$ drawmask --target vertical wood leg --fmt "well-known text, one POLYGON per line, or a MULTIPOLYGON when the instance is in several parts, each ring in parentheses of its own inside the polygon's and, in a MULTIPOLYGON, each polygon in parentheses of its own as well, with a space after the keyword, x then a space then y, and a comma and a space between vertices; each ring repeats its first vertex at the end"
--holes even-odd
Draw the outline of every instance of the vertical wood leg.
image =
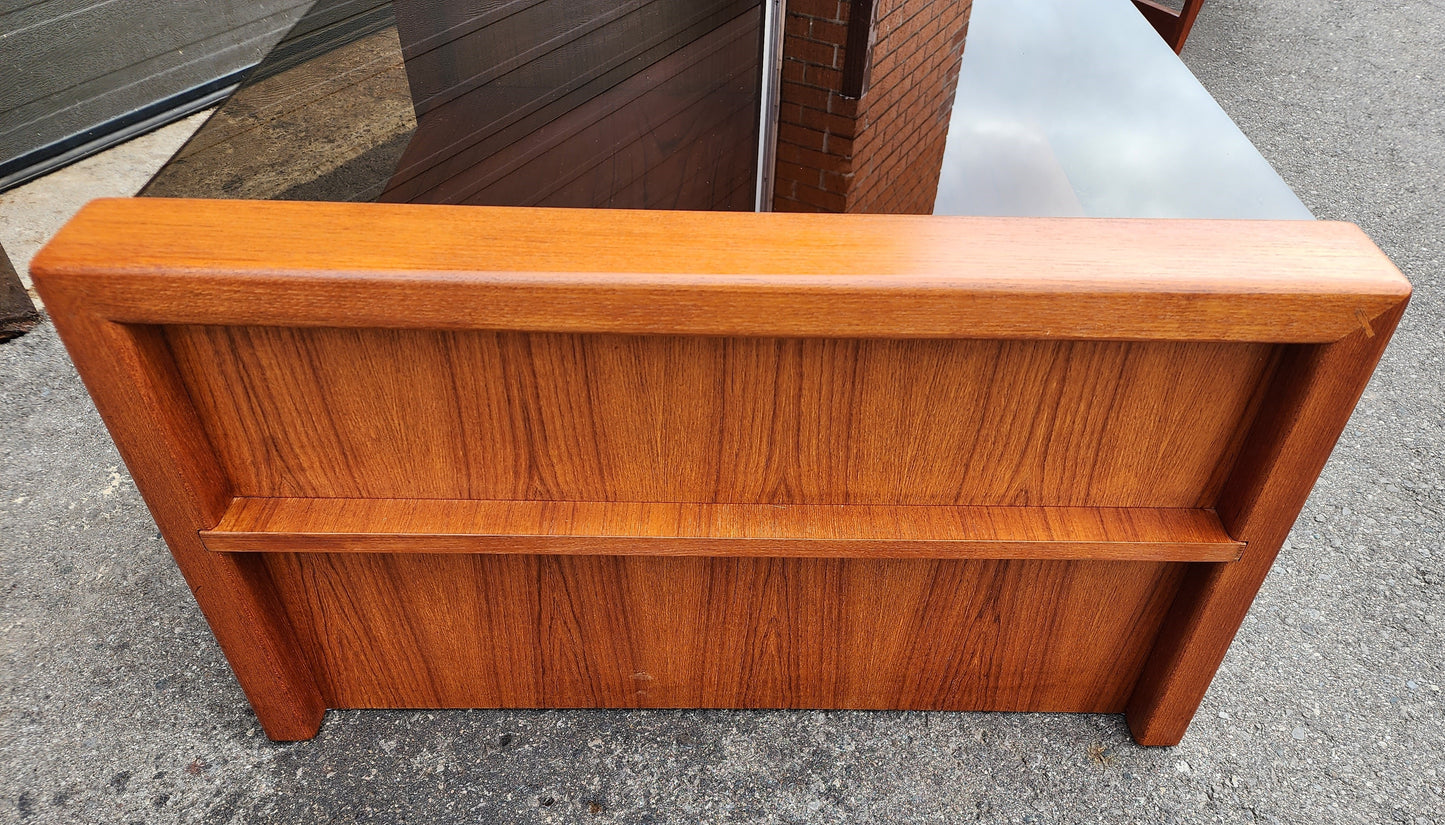
MULTIPOLYGON (((230 486, 179 379, 165 339, 158 328, 114 324, 71 304, 53 313, 59 331, 112 436, 175 559, 268 736, 275 740, 308 739, 317 733, 326 707, 264 567, 254 556, 209 553, 200 542, 198 531, 216 525, 230 500, 230 486)), ((67 295, 49 291, 45 296, 48 304, 70 303, 67 295)))
POLYGON ((1177 12, 1155 0, 1134 0, 1135 6, 1166 42, 1176 53, 1180 53, 1202 5, 1203 0, 1185 0, 1181 10, 1177 12))
POLYGON ((1330 345, 1291 346, 1276 374, 1276 386, 1262 408, 1216 506, 1222 523, 1233 538, 1248 542, 1239 562, 1194 565, 1173 605, 1127 706, 1127 719, 1135 741, 1145 745, 1174 745, 1182 738, 1213 677, 1369 379, 1405 307, 1405 300, 1392 309, 1362 323, 1362 329, 1330 345))
POLYGON ((1203 0, 1185 0, 1180 13, 1174 40, 1171 44, 1176 54, 1180 54, 1203 4, 1203 0))

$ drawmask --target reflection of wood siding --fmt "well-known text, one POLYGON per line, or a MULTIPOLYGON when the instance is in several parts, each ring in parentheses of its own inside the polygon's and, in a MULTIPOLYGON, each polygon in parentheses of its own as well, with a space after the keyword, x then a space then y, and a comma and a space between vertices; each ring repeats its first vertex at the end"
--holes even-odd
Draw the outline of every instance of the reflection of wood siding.
POLYGON ((256 63, 299 15, 306 0, 111 0, 41 0, 29 4, 8 3, 0 18, 0 163, 74 136, 160 100, 190 90, 256 63))
POLYGON ((761 10, 755 0, 628 0, 622 3, 515 0, 479 13, 437 0, 404 0, 395 6, 419 126, 382 200, 485 204, 719 209, 751 209, 755 170, 761 10))

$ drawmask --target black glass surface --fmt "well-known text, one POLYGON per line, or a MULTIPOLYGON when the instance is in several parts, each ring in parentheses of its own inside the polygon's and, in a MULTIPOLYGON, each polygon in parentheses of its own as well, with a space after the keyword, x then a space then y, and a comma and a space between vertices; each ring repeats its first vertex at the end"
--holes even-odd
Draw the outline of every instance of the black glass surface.
POLYGON ((582 207, 751 210, 755 203, 760 98, 762 13, 759 0, 394 0, 319 0, 220 109, 151 181, 142 194, 165 196, 582 207))
MULTIPOLYGON (((755 204, 761 79, 762 5, 756 0, 320 0, 142 192, 151 196, 689 209, 753 209, 755 204)), ((1128 0, 975 0, 938 180, 934 214, 1310 219, 1309 212, 1128 0)))

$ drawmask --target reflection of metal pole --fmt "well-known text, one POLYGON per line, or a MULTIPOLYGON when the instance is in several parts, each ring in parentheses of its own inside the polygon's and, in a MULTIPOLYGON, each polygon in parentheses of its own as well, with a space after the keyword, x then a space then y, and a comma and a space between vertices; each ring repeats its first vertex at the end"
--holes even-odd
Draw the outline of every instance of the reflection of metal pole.
POLYGON ((755 211, 771 211, 773 198, 782 58, 783 23, 786 11, 785 0, 763 0, 763 21, 758 140, 758 160, 755 211))

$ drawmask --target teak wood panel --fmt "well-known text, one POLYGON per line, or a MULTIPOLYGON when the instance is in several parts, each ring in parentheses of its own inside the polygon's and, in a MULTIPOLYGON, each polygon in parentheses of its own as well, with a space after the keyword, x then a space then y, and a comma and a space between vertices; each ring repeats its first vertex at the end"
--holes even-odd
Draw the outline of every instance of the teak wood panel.
POLYGON ((1211 507, 1236 434, 1271 355, 1267 345, 1229 344, 925 340, 745 339, 248 327, 167 327, 167 336, 183 379, 238 496, 837 504, 917 504, 1180 507, 1211 507))
POLYGON ((621 502, 439 500, 435 499, 236 498, 215 527, 200 534, 209 550, 229 552, 512 553, 739 556, 1101 559, 1175 561, 1233 561, 1244 546, 1227 535, 1213 512, 1201 509, 720 504, 621 502))
POLYGON ((269 554, 265 562, 329 707, 769 707, 973 709, 1120 712, 1183 571, 1180 565, 1140 562, 952 561, 599 557, 574 556, 269 554))
POLYGON ((781 216, 147 201, 90 204, 34 261, 35 280, 88 387, 269 736, 308 738, 328 706, 488 705, 877 707, 1122 710, 1141 743, 1178 742, 1405 307, 1410 287, 1356 228, 1335 224, 781 216), (888 539, 925 535, 953 543, 938 559, 909 557, 888 539), (838 537, 880 542, 841 559, 807 551, 807 542, 838 537), (1196 561, 1201 532, 1239 561, 1196 561), (617 553, 584 556, 566 542, 614 539, 617 553), (641 537, 702 556, 670 557, 626 544, 641 537), (470 545, 439 554, 422 545, 451 535, 470 545), (782 542, 748 550, 753 535, 782 542), (1025 544, 1039 559, 1007 558, 1025 544))

